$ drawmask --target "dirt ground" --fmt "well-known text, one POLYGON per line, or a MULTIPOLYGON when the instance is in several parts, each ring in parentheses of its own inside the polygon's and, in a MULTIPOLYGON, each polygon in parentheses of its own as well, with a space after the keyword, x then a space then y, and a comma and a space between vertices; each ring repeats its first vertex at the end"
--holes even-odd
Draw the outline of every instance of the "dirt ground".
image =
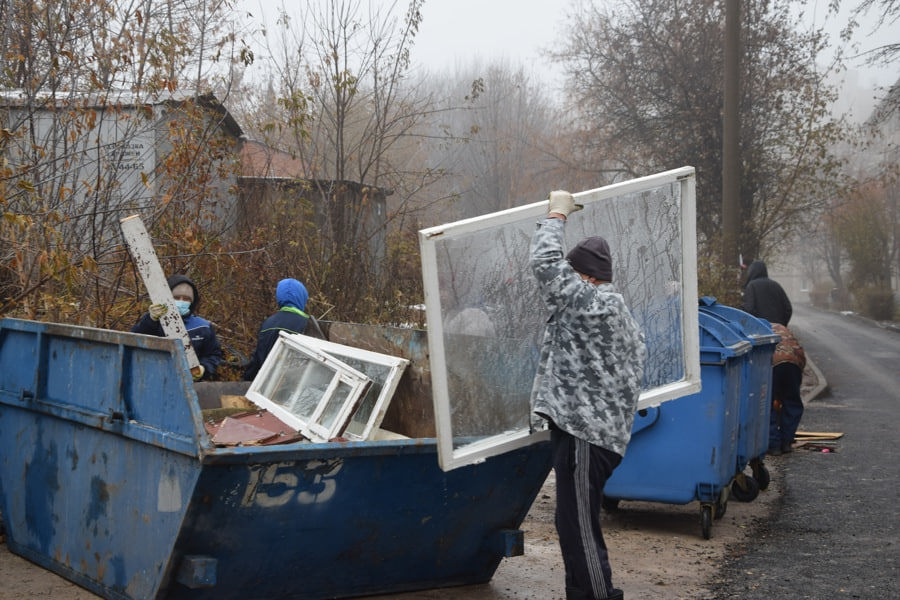
MULTIPOLYGON (((772 477, 769 488, 750 503, 741 503, 732 498, 722 519, 714 521, 711 539, 704 541, 701 531, 699 502, 683 505, 622 501, 617 512, 604 514, 604 534, 610 554, 614 585, 623 589, 626 598, 646 600, 700 600, 709 596, 706 583, 716 578, 718 567, 728 552, 734 551, 754 530, 754 524, 768 515, 781 495, 781 478, 775 460, 766 463, 772 477)), ((491 582, 487 584, 379 597, 380 600, 564 600, 564 571, 553 522, 554 504, 554 478, 552 472, 521 528, 525 531, 525 555, 503 560, 491 582)))
MULTIPOLYGON (((604 513, 604 532, 610 551, 615 585, 624 589, 627 597, 648 600, 703 599, 706 595, 705 583, 711 578, 728 551, 753 532, 753 523, 766 515, 780 495, 780 479, 777 466, 779 458, 766 461, 773 480, 768 490, 761 493, 752 503, 741 503, 732 498, 722 519, 713 521, 711 540, 704 540, 701 535, 699 502, 682 505, 623 501, 616 513, 604 513)), ((553 522, 555 480, 551 473, 522 526, 525 533, 525 555, 503 560, 490 583, 485 584, 372 597, 372 600, 464 600, 564 600, 562 563, 553 522)), ((5 544, 0 544, 0 599, 65 598, 69 600, 93 600, 97 596, 9 552, 5 544)))

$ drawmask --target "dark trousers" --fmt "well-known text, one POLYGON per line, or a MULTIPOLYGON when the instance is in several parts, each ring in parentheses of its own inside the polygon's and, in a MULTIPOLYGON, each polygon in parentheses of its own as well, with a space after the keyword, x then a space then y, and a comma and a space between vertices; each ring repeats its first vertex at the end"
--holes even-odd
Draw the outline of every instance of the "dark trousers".
POLYGON ((769 447, 785 450, 792 444, 804 410, 801 396, 802 372, 799 366, 791 363, 780 363, 773 368, 772 387, 772 397, 780 402, 781 406, 780 410, 772 409, 770 418, 769 447))
POLYGON ((551 438, 556 478, 556 524, 565 570, 566 600, 591 600, 607 598, 613 587, 607 550, 601 529, 601 506, 603 489, 607 480, 621 461, 621 456, 608 450, 592 445, 553 426, 551 433, 551 438))

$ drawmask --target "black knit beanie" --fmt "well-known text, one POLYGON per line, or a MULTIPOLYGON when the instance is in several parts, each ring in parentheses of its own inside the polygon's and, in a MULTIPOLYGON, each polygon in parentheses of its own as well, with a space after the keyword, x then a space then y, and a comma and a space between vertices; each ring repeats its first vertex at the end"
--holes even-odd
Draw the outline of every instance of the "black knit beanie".
POLYGON ((568 254, 566 258, 577 272, 594 277, 598 280, 612 282, 612 263, 610 250, 607 241, 601 237, 590 237, 579 242, 568 254))

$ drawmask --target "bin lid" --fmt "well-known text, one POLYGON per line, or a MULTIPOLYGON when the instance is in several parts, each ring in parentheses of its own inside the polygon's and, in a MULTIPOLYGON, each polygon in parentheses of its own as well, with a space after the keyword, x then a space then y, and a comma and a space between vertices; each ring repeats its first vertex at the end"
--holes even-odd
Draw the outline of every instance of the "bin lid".
POLYGON ((777 344, 780 340, 780 336, 773 332, 771 325, 767 320, 756 317, 740 309, 718 303, 715 297, 705 296, 700 298, 699 312, 714 315, 726 321, 731 328, 748 340, 755 346, 777 344))
POLYGON ((721 319, 704 312, 699 312, 698 315, 701 353, 710 352, 718 353, 723 358, 738 356, 745 354, 752 348, 752 344, 721 319))

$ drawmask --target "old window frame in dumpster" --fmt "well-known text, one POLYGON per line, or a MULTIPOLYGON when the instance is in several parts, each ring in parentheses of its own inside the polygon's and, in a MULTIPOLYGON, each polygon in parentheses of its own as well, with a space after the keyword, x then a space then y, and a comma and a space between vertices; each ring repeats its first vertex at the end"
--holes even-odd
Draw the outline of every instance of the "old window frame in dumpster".
MULTIPOLYGON (((530 413, 530 392, 538 361, 540 340, 548 316, 529 265, 529 249, 536 222, 547 214, 547 200, 419 231, 439 463, 446 471, 548 438, 547 430, 533 430, 530 413)), ((582 238, 599 234, 607 238, 613 251, 614 285, 623 295, 647 337, 648 357, 639 409, 700 391, 695 214, 695 173, 693 167, 684 167, 575 194, 576 202, 586 206, 568 220, 565 243, 569 249, 582 238)))
POLYGON ((260 369, 245 396, 254 403, 267 410, 314 442, 324 442, 334 438, 345 429, 363 396, 371 383, 369 377, 331 355, 306 346, 288 337, 282 332, 260 369), (323 375, 318 386, 311 385, 310 378, 316 376, 316 372, 323 375), (286 391, 288 397, 280 399, 286 391), (301 398, 300 394, 307 394, 307 398, 301 398), (317 400, 313 392, 318 392, 317 400))
POLYGON ((285 337, 334 357, 354 368, 369 377, 372 383, 360 402, 345 430, 341 433, 342 437, 355 441, 366 441, 379 428, 402 375, 410 361, 406 359, 364 349, 354 347, 300 334, 282 333, 285 337))

